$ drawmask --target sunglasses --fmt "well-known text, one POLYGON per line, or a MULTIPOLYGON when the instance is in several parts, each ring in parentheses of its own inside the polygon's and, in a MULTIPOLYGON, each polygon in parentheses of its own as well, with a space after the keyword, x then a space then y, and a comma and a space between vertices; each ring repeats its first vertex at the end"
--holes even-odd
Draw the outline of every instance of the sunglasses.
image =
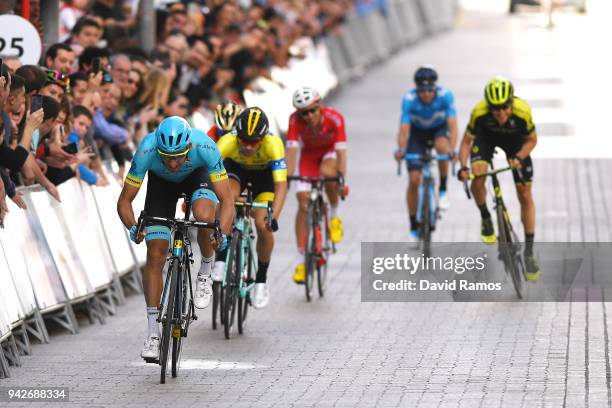
POLYGON ((166 152, 158 148, 157 151, 161 158, 166 161, 176 160, 180 160, 186 157, 189 151, 189 148, 181 152, 175 153, 166 152))
POLYGON ((431 86, 426 86, 428 87, 421 87, 417 88, 417 93, 430 93, 435 91, 435 87, 431 86))
POLYGON ((511 104, 507 103, 506 104, 500 105, 489 105, 490 110, 495 111, 507 110, 508 109, 511 107, 511 104))
POLYGON ((301 116, 306 117, 310 114, 312 113, 316 113, 320 108, 318 106, 308 109, 300 110, 299 113, 301 116))
POLYGON ((239 143, 243 145, 252 147, 257 145, 262 141, 258 140, 246 140, 239 138, 238 139, 239 143))

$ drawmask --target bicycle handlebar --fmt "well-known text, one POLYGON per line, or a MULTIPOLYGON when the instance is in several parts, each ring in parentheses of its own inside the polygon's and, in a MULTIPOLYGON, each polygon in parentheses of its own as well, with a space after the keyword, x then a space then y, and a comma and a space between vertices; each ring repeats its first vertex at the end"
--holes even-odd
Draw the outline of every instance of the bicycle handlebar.
POLYGON ((195 221, 180 219, 172 219, 163 217, 147 216, 145 211, 142 211, 138 219, 136 234, 137 238, 145 227, 147 225, 154 223, 160 223, 169 225, 173 228, 180 226, 200 228, 214 229, 214 235, 216 240, 219 241, 221 237, 221 233, 219 220, 215 220, 212 224, 211 222, 195 221))
MULTIPOLYGON (((344 188, 345 184, 344 183, 344 177, 339 171, 337 176, 320 176, 316 177, 308 176, 287 176, 288 181, 302 181, 310 183, 313 185, 321 184, 331 182, 338 182, 341 188, 344 188)), ((345 197, 341 195, 341 200, 344 201, 345 197)))
POLYGON ((272 206, 272 202, 268 202, 267 204, 262 203, 252 202, 235 201, 234 204, 236 207, 240 207, 260 209, 267 209, 267 224, 271 229, 273 220, 272 213, 273 211, 272 206))
POLYGON ((510 166, 492 170, 488 172, 477 174, 470 174, 467 178, 463 180, 464 189, 469 200, 471 198, 471 194, 470 194, 467 181, 470 180, 474 180, 475 178, 493 176, 506 171, 517 170, 517 174, 520 182, 524 184, 525 183, 523 175, 521 169, 514 169, 510 166))

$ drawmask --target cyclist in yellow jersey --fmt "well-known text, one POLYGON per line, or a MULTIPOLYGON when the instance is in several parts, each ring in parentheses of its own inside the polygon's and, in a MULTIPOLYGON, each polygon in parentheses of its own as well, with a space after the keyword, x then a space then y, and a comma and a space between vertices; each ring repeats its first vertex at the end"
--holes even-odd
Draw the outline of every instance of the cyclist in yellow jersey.
MULTIPOLYGON (((268 133, 269 125, 266 115, 260 108, 251 107, 244 110, 238 117, 236 121, 236 130, 222 136, 217 143, 229 179, 232 193, 237 200, 249 181, 252 185, 254 200, 260 203, 272 202, 272 228, 268 229, 266 209, 254 209, 254 216, 258 239, 256 246, 258 258, 258 267, 252 299, 254 308, 263 308, 269 303, 269 291, 266 283, 268 269, 274 244, 273 232, 278 229, 278 219, 281 213, 287 193, 287 172, 283 140, 279 136, 268 133)), ((213 280, 221 282, 226 254, 224 250, 219 255, 213 274, 213 280)))
MULTIPOLYGON (((485 99, 479 102, 472 111, 470 120, 460 147, 460 160, 462 167, 458 174, 459 179, 463 181, 469 175, 470 169, 473 174, 482 174, 488 172, 488 165, 492 158, 495 147, 499 146, 505 152, 510 166, 514 168, 513 173, 518 197, 521 207, 521 218, 525 233, 525 263, 528 280, 538 280, 540 271, 533 253, 535 222, 535 206, 532 194, 533 165, 530 154, 537 144, 537 137, 530 107, 526 102, 514 95, 513 85, 507 78, 497 76, 485 86, 485 99), (516 168, 520 169, 523 177, 523 182, 520 182, 516 168), (471 155, 471 169, 467 166, 467 162, 471 155)), ((486 204, 486 177, 476 177, 471 184, 471 190, 481 214, 481 231, 483 243, 496 243, 496 238, 492 219, 486 204)))

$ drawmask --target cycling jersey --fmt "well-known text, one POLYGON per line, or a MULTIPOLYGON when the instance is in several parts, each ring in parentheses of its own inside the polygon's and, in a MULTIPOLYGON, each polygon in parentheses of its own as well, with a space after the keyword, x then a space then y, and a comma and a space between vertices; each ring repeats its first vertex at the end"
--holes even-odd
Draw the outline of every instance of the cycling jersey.
POLYGON ((502 125, 499 124, 492 114, 486 100, 482 100, 476 105, 472 111, 467 129, 467 136, 473 138, 479 135, 483 136, 496 138, 500 137, 506 140, 522 140, 535 130, 530 106, 524 101, 517 97, 513 97, 511 117, 502 125))
POLYGON ((297 147, 302 143, 302 155, 306 152, 321 156, 330 151, 346 148, 346 137, 344 119, 342 115, 334 109, 327 107, 321 107, 322 123, 319 129, 315 130, 309 126, 297 111, 290 115, 289 126, 287 137, 287 147, 297 147))
POLYGON ((456 112, 453 95, 451 91, 445 87, 441 86, 436 86, 436 93, 434 98, 431 103, 427 104, 423 103, 419 97, 416 89, 412 89, 406 93, 402 101, 402 108, 401 125, 410 125, 419 129, 430 129, 439 127, 447 122, 448 118, 456 117, 456 112))
POLYGON ((245 156, 240 153, 238 141, 238 137, 235 131, 233 131, 224 135, 218 140, 217 145, 221 155, 224 160, 231 160, 237 164, 242 168, 248 170, 262 170, 270 168, 272 172, 272 177, 275 182, 287 181, 287 171, 283 141, 279 136, 273 135, 268 133, 262 140, 258 150, 254 156, 245 156))
POLYGON ((218 149, 214 142, 202 131, 198 129, 192 129, 191 138, 191 148, 188 153, 186 161, 177 172, 172 172, 166 167, 157 151, 157 141, 154 133, 148 134, 142 141, 134 155, 131 166, 125 181, 126 184, 136 187, 140 187, 147 171, 150 171, 164 180, 177 183, 181 182, 187 178, 192 172, 201 167, 206 169, 213 183, 227 179, 227 175, 218 149))

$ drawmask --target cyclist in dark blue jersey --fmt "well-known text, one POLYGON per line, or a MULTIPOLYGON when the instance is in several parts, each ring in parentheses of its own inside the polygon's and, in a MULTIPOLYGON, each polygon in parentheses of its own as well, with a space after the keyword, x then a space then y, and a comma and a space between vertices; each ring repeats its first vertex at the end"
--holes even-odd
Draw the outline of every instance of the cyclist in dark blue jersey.
MULTIPOLYGON (((436 84, 438 77, 437 73, 431 66, 422 66, 415 72, 414 79, 416 87, 405 94, 402 103, 402 114, 398 137, 398 149, 395 154, 396 160, 402 160, 407 153, 424 154, 427 148, 428 142, 432 142, 437 154, 448 154, 454 151, 457 140, 457 128, 456 113, 453 94, 449 89, 436 84)), ((418 192, 421 176, 422 162, 412 160, 406 162, 409 174, 409 184, 407 192, 407 203, 410 220, 411 237, 416 239, 418 235, 417 209, 418 199, 418 192)), ((440 174, 439 203, 440 209, 447 209, 449 205, 446 189, 448 170, 448 161, 439 161, 440 174)))
POLYGON ((147 227, 140 235, 136 237, 136 222, 132 205, 146 174, 148 173, 147 192, 145 203, 146 215, 170 218, 174 218, 178 199, 183 192, 191 197, 192 212, 196 220, 212 222, 215 217, 216 205, 220 203, 220 221, 223 234, 221 242, 217 242, 208 230, 198 230, 198 241, 202 255, 202 261, 196 285, 195 306, 199 308, 207 307, 212 293, 210 277, 215 248, 223 249, 227 244, 226 235, 230 230, 234 213, 233 200, 226 172, 217 146, 203 131, 191 128, 185 120, 175 115, 163 120, 154 133, 145 136, 135 154, 117 205, 119 215, 123 223, 130 231, 130 237, 136 244, 146 239, 147 249, 147 259, 143 276, 148 322, 148 333, 141 356, 150 360, 158 357, 160 332, 156 319, 163 286, 162 270, 166 260, 171 233, 167 226, 156 225, 147 227))

